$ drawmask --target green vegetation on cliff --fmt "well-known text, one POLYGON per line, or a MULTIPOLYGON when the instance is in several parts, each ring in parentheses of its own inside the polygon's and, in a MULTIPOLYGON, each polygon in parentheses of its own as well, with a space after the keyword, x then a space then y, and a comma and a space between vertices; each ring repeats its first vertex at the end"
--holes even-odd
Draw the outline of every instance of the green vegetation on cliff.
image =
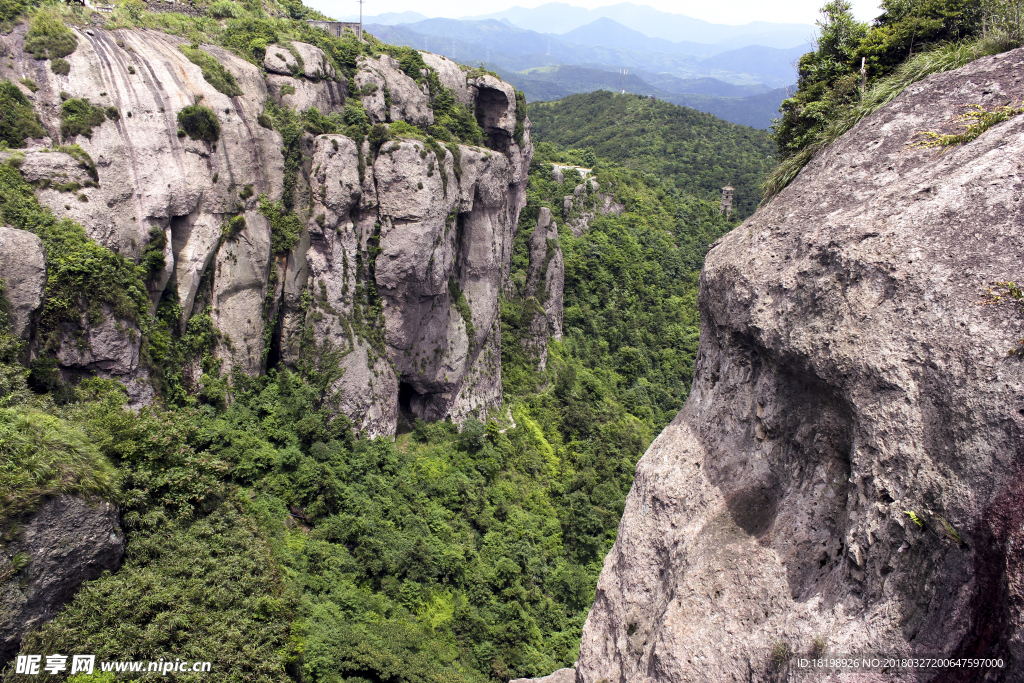
POLYGON ((529 104, 529 113, 535 142, 549 142, 561 148, 591 149, 594 154, 636 171, 654 174, 668 187, 711 201, 721 198, 721 186, 735 186, 735 211, 742 219, 751 214, 758 204, 761 184, 774 165, 774 149, 767 132, 726 122, 710 114, 636 95, 598 91, 570 96, 555 102, 529 104))
POLYGON ((0 82, 0 143, 4 143, 8 146, 16 148, 24 146, 26 138, 42 138, 47 134, 40 124, 37 114, 33 110, 30 102, 15 84, 6 80, 0 82))
POLYGON ((899 95, 908 86, 934 73, 953 70, 981 57, 1006 51, 1024 43, 1021 19, 1024 6, 1019 0, 923 0, 915 4, 898 0, 882 0, 882 14, 870 24, 854 20, 847 0, 832 0, 823 7, 817 49, 804 55, 800 60, 797 92, 781 104, 781 116, 772 128, 781 161, 764 184, 763 193, 766 199, 781 191, 817 152, 832 143, 859 121, 899 95))

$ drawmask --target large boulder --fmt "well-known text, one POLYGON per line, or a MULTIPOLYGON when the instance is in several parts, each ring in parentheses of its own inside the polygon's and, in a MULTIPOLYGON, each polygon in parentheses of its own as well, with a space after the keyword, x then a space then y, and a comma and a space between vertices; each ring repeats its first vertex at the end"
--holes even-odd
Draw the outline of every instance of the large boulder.
POLYGON ((335 78, 336 72, 330 61, 322 50, 312 45, 296 41, 286 45, 272 44, 267 46, 264 58, 264 68, 270 73, 294 76, 300 76, 314 80, 331 79, 335 78))
POLYGON ((420 52, 425 64, 435 71, 441 84, 453 91, 457 102, 463 105, 473 107, 476 94, 475 90, 469 86, 466 74, 467 67, 463 66, 444 56, 426 52, 420 52))
POLYGON ((15 540, 0 547, 0 668, 13 658, 24 635, 50 621, 61 607, 69 601, 82 583, 99 577, 102 572, 117 570, 124 552, 125 537, 119 525, 119 509, 112 504, 100 501, 86 501, 75 496, 64 495, 48 500, 25 521, 15 540), (21 554, 28 556, 28 564, 19 571, 13 572, 12 559, 21 554))
POLYGON ((30 336, 34 319, 42 304, 46 282, 46 263, 44 246, 41 240, 34 234, 6 226, 0 226, 0 278, 3 282, 3 293, 10 305, 11 321, 11 333, 15 336, 27 340, 30 336))
POLYGON ((1024 99, 1024 50, 1017 50, 918 82, 819 154, 787 189, 710 249, 700 285, 701 338, 692 391, 684 408, 640 460, 614 547, 605 560, 592 610, 584 628, 576 680, 622 682, 777 680, 789 652, 912 654, 1003 658, 1007 669, 905 675, 900 680, 1021 680, 1024 676, 1024 484, 1021 435, 1024 430, 1024 363, 1006 354, 1023 335, 1018 304, 980 305, 993 283, 1021 278, 1024 116, 1018 116, 945 153, 911 146, 920 131, 954 132, 954 118, 976 103, 989 107, 1024 99))
POLYGON ((428 126, 433 124, 434 119, 428 96, 413 79, 402 71, 398 61, 385 53, 375 59, 366 57, 360 58, 358 71, 355 76, 355 83, 361 94, 361 100, 372 122, 379 123, 402 120, 416 126, 428 126))

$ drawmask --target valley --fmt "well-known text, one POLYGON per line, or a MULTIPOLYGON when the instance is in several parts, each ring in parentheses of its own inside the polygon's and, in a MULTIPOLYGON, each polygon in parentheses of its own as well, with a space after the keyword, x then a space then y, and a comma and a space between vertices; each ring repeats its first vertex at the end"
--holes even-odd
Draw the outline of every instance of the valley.
POLYGON ((32 661, 72 683, 113 683, 125 673, 61 670, 58 657, 89 653, 98 661, 209 661, 209 673, 173 672, 174 680, 295 683, 644 683, 788 679, 798 675, 794 657, 875 651, 1001 661, 969 671, 896 671, 896 680, 1019 680, 1024 659, 1019 452, 1023 393, 1020 290, 1024 43, 1017 0, 941 1, 915 8, 889 1, 874 23, 856 21, 847 2, 826 4, 812 46, 801 24, 715 24, 625 3, 593 11, 556 3, 455 19, 382 13, 363 35, 317 28, 328 16, 295 0, 199 0, 189 7, 125 0, 111 7, 17 0, 0 5, 0 680, 33 681, 32 661))

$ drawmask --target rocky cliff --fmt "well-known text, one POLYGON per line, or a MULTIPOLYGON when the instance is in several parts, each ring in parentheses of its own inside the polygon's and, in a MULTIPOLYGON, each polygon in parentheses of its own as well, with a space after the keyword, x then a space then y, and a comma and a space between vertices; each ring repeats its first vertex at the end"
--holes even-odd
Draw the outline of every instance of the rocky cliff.
MULTIPOLYGON (((137 262, 150 250, 162 255, 162 266, 146 283, 153 310, 170 296, 181 307, 180 332, 198 315, 207 315, 218 334, 213 354, 225 376, 236 370, 255 376, 272 364, 318 370, 341 410, 368 436, 394 433, 399 406, 424 419, 464 418, 500 403, 500 341, 497 331, 498 297, 508 276, 512 238, 525 197, 526 175, 532 155, 529 123, 512 87, 490 75, 472 76, 451 61, 425 53, 422 58, 457 102, 470 107, 484 133, 485 145, 441 144, 409 127, 434 124, 430 91, 385 54, 361 57, 350 83, 314 45, 269 45, 261 68, 221 48, 147 30, 75 30, 77 46, 63 75, 25 53, 25 25, 2 37, 0 78, 17 82, 51 137, 30 143, 20 163, 22 174, 56 216, 80 222, 90 239, 137 262), (379 147, 366 138, 301 133, 297 158, 264 115, 270 105, 299 114, 315 106, 324 115, 343 112, 354 92, 372 124, 409 123, 379 147), (213 111, 220 125, 217 140, 196 139, 181 128, 178 113, 197 102, 213 111), (109 114, 87 131, 62 130, 62 103, 81 98, 109 114), (241 94, 227 95, 209 82, 193 57, 205 52, 233 78, 241 94), (297 227, 297 245, 277 248, 275 215, 297 227), (282 199, 288 199, 288 217, 277 210, 282 199)), ((105 309, 102 315, 63 324, 60 339, 48 343, 65 379, 95 374, 123 381, 137 406, 155 399, 143 336, 137 324, 105 309)), ((32 318, 42 299, 18 303, 18 320, 32 318)), ((185 370, 186 379, 196 384, 203 371, 197 358, 185 370)), ((29 328, 33 355, 44 353, 37 335, 29 328)))
POLYGON ((3 543, 0 550, 0 662, 10 661, 16 651, 23 635, 49 621, 72 597, 83 582, 98 578, 103 571, 116 571, 125 549, 125 537, 119 525, 119 512, 116 506, 100 501, 87 501, 75 496, 63 495, 48 500, 20 525, 8 519, 0 530, 3 543))
POLYGON ((979 305, 995 282, 1019 280, 1024 253, 1024 116, 1018 116, 943 154, 911 145, 919 131, 958 131, 954 118, 971 105, 995 106, 1024 99, 1024 49, 928 78, 908 89, 817 156, 784 192, 712 247, 706 261, 700 288, 701 338, 694 383, 686 406, 641 459, 614 547, 604 562, 595 601, 584 629, 576 680, 626 682, 775 680, 789 652, 920 654, 1005 658, 1006 670, 890 675, 886 680, 1020 680, 1024 673, 1024 595, 1022 588, 1022 431, 1024 424, 1024 365, 1012 354, 1024 323, 1017 305, 979 305))

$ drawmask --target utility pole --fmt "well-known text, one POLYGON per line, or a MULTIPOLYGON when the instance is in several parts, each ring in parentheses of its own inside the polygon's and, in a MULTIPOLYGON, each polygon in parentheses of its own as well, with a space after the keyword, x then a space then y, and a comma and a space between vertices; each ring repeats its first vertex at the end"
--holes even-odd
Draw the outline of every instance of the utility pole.
POLYGON ((366 0, 357 0, 359 6, 359 30, 358 38, 361 42, 363 38, 363 5, 366 0))

